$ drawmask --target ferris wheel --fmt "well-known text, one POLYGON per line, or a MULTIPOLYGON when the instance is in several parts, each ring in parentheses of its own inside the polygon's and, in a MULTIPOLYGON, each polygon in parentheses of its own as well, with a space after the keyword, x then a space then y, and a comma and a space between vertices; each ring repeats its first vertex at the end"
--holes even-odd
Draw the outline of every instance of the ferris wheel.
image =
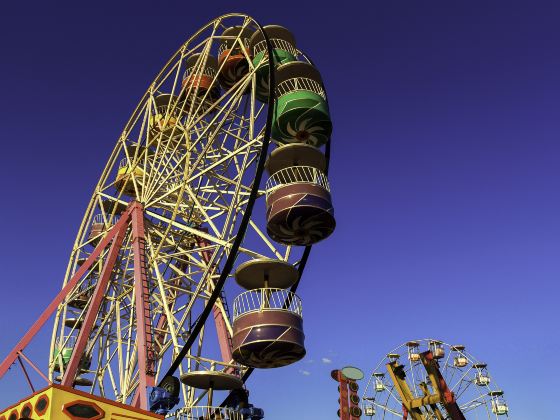
MULTIPOLYGON (((330 235, 336 226, 327 175, 331 124, 326 93, 319 71, 297 47, 294 35, 283 26, 262 26, 249 16, 229 13, 210 22, 186 41, 155 78, 125 126, 95 188, 73 246, 55 314, 47 376, 50 381, 136 407, 165 414, 179 402, 178 418, 243 418, 236 406, 248 410, 244 382, 254 368, 275 368, 293 363, 305 356, 301 300, 295 293, 312 245, 330 235)), ((0 377, 16 358, 9 356, 0 367, 0 377)), ((32 338, 25 336, 23 348, 32 338)))
POLYGON ((394 349, 384 357, 374 369, 363 392, 363 412, 365 416, 378 419, 409 418, 414 420, 469 419, 492 419, 508 415, 509 409, 504 397, 503 391, 498 388, 488 371, 486 364, 479 361, 467 352, 464 345, 450 345, 436 339, 421 339, 407 342, 394 349))

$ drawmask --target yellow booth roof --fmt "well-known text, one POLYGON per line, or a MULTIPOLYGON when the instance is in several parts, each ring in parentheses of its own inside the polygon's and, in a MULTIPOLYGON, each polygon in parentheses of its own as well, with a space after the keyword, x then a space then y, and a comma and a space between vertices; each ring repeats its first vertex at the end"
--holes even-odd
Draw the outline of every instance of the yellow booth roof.
POLYGON ((80 420, 86 418, 90 420, 110 419, 121 420, 142 420, 163 419, 163 416, 139 409, 101 397, 93 395, 69 387, 53 384, 43 389, 38 391, 8 408, 0 411, 0 420, 8 420, 17 419, 21 417, 38 418, 45 420, 80 420))

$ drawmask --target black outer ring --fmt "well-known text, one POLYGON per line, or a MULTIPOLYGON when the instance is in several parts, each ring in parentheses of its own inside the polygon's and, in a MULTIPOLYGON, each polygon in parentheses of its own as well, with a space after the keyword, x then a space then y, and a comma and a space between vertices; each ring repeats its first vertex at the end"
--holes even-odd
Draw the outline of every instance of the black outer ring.
MULTIPOLYGON (((197 338, 224 286, 226 280, 235 262, 242 241, 250 219, 264 170, 264 166, 267 156, 271 132, 274 109, 275 91, 275 67, 269 65, 269 89, 267 117, 263 142, 255 176, 255 181, 252 188, 247 206, 237 235, 215 288, 198 320, 192 330, 185 344, 158 385, 160 386, 166 377, 173 375, 197 338), (238 234, 243 231, 243 235, 238 234)), ((299 279, 290 289, 291 293, 296 291, 313 245, 306 246, 298 267, 299 279)), ((255 19, 251 18, 263 35, 267 45, 268 57, 273 57, 273 48, 268 36, 259 23, 255 19)), ((326 143, 325 154, 327 165, 324 173, 328 175, 330 156, 330 141, 326 143)), ((249 368, 241 378, 244 383, 253 372, 254 368, 249 368)), ((220 405, 221 408, 229 403, 231 392, 220 405)), ((305 56, 308 61, 313 64, 309 58, 305 56)))
MULTIPOLYGON (((232 269, 235 262, 236 258, 250 219, 264 170, 264 164, 266 160, 270 139, 274 108, 274 96, 275 92, 274 67, 269 65, 269 94, 267 116, 264 136, 255 176, 255 180, 249 198, 249 200, 236 237, 213 292, 192 330, 187 340, 179 353, 158 385, 159 387, 166 376, 172 376, 178 368, 197 338, 209 315, 216 301, 219 296, 227 278, 232 269)), ((251 18, 263 35, 266 41, 268 56, 272 58, 273 54, 272 45, 266 33, 261 25, 255 20, 251 18)), ((249 375, 245 374, 243 378, 245 380, 249 375)))
MULTIPOLYGON (((298 279, 290 289, 291 293, 295 293, 299 284, 309 256, 311 251, 312 245, 306 246, 298 267, 298 271, 299 275, 298 279)), ((331 150, 331 143, 329 140, 325 146, 325 152, 326 162, 325 175, 328 175, 331 150)), ((243 383, 247 380, 254 370, 254 367, 249 367, 242 378, 243 383)), ((231 391, 220 405, 220 407, 225 407, 231 401, 231 391)), ((288 296, 284 303, 284 307, 288 307, 290 303, 290 299, 288 296)), ((315 64, 312 61, 307 55, 303 54, 306 59, 313 65, 315 64)), ((267 44, 269 48, 268 51, 269 57, 271 56, 270 45, 267 44)), ((328 96, 325 89, 323 89, 327 98, 327 105, 328 103, 328 96)), ((273 66, 269 66, 269 72, 272 67, 273 66)), ((268 44, 268 39, 265 34, 266 39, 268 44)), ((269 108, 270 106, 270 98, 269 100, 269 108)), ((259 24, 259 28, 262 29, 259 24)))

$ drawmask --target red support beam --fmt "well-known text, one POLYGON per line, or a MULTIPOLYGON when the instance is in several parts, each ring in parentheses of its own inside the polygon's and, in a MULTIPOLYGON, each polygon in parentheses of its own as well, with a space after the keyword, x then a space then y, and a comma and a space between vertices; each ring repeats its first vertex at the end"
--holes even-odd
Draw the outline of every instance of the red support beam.
POLYGON ((148 279, 146 273, 145 236, 144 215, 142 207, 140 205, 131 213, 132 223, 132 242, 134 261, 134 282, 135 304, 137 315, 136 335, 138 354, 139 384, 134 400, 134 405, 148 411, 147 388, 155 386, 155 352, 152 330, 152 322, 150 309, 148 279))
POLYGON ((107 256, 107 258, 96 286, 88 308, 69 362, 61 382, 62 386, 72 387, 83 355, 93 327, 99 311, 100 306, 107 289, 107 287, 120 251, 125 236, 127 224, 121 224, 115 234, 115 236, 107 256))
POLYGON ((447 411, 451 420, 466 420, 466 419, 459 406, 456 401, 454 393, 449 388, 440 371, 438 362, 434 357, 432 351, 427 351, 422 353, 421 354, 421 360, 432 381, 432 386, 438 389, 439 394, 443 397, 441 403, 447 411))
POLYGON ((20 356, 18 354, 17 359, 19 362, 22 370, 30 387, 32 391, 32 393, 35 393, 35 388, 34 388, 26 369, 22 361, 20 356))
MULTIPOLYGON (((223 362, 228 363, 232 362, 232 339, 227 327, 222 311, 216 303, 212 309, 217 332, 220 349, 223 362)), ((211 259, 211 254, 209 250, 202 250, 201 255, 204 262, 208 265, 211 259)), ((200 237, 197 237, 197 245, 201 248, 206 248, 209 244, 206 240, 200 237)), ((210 277, 207 280, 215 287, 210 277)))
POLYGON ((78 282, 111 241, 122 226, 127 224, 130 213, 139 203, 131 203, 121 218, 98 244, 92 253, 62 289, 55 297, 23 337, 10 352, 0 365, 0 378, 2 378, 17 358, 18 352, 23 351, 37 333, 54 312, 60 304, 70 293, 74 288, 78 282))
POLYGON ((51 382, 32 361, 23 354, 23 352, 18 352, 18 358, 23 358, 39 375, 49 384, 51 384, 51 382))

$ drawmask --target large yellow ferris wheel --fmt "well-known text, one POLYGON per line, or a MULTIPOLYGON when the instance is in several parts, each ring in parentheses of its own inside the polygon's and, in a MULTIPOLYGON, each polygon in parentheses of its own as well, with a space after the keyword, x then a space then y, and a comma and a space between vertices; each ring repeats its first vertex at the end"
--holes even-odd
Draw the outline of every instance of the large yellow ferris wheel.
POLYGON ((219 17, 200 29, 180 47, 152 82, 122 132, 90 200, 71 253, 62 291, 0 366, 0 377, 18 359, 40 327, 55 314, 45 378, 55 387, 77 388, 94 396, 163 415, 173 408, 178 418, 221 415, 214 418, 260 418, 255 410, 249 417, 244 382, 254 368, 270 368, 288 365, 305 356, 301 300, 295 293, 312 245, 333 233, 335 222, 327 174, 332 126, 325 89, 319 71, 297 47, 294 35, 283 26, 262 26, 247 15, 231 14, 219 17), (239 289, 234 300, 223 286, 234 281, 239 289))

